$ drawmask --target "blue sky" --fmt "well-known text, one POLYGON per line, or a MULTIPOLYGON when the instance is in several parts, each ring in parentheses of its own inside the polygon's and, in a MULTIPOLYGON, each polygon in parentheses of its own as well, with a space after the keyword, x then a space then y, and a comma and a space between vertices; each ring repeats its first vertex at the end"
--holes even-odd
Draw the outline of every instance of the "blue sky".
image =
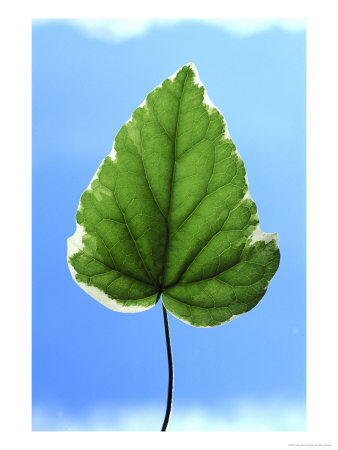
POLYGON ((250 192, 257 205, 262 231, 278 232, 281 255, 280 267, 265 296, 256 308, 226 325, 210 329, 197 329, 169 316, 175 369, 175 386, 172 419, 168 429, 288 431, 305 429, 305 340, 306 334, 305 309, 305 26, 281 23, 222 26, 220 22, 185 22, 146 24, 122 24, 106 22, 103 26, 61 21, 50 21, 33 25, 33 362, 33 430, 117 430, 160 429, 164 414, 167 388, 167 364, 161 305, 139 314, 123 314, 111 311, 92 299, 73 282, 66 263, 66 240, 75 231, 75 214, 80 196, 102 160, 110 151, 117 131, 151 90, 185 63, 194 62, 213 102, 224 114, 232 137, 246 166, 250 192))

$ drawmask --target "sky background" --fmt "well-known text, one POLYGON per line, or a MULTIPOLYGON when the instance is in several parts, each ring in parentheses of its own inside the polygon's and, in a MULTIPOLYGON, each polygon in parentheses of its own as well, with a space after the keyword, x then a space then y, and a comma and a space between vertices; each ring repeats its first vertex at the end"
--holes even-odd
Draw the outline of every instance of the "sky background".
POLYGON ((269 233, 278 232, 281 255, 280 266, 263 299, 254 309, 229 323, 215 328, 201 329, 190 326, 169 315, 175 375, 173 411, 168 430, 305 431, 306 356, 305 275, 305 23, 297 21, 271 22, 177 21, 173 22, 155 21, 38 21, 33 23, 33 333, 32 430, 160 430, 165 412, 168 375, 166 350, 161 305, 139 314, 124 314, 111 311, 92 299, 74 283, 69 272, 66 259, 66 239, 75 232, 75 215, 80 197, 103 159, 110 152, 116 133, 151 90, 187 62, 194 61, 211 100, 224 114, 231 135, 246 166, 251 196, 257 205, 262 230, 269 233))

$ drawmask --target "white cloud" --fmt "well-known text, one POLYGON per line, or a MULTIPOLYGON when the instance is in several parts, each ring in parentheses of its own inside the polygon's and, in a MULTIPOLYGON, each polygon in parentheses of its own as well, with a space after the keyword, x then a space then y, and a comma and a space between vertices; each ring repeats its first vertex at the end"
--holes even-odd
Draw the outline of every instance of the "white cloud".
POLYGON ((304 31, 306 26, 305 20, 292 19, 294 20, 282 19, 261 20, 241 19, 243 20, 237 19, 239 20, 215 20, 211 21, 205 20, 206 23, 216 26, 238 37, 244 37, 267 31, 273 28, 278 28, 286 32, 293 32, 304 31))
MULTIPOLYGON (((138 37, 146 34, 151 28, 172 26, 178 24, 181 20, 149 19, 59 19, 64 22, 83 31, 87 36, 105 41, 117 43, 122 42, 131 38, 138 37)), ((219 28, 237 37, 244 37, 259 33, 264 32, 272 28, 278 28, 286 32, 296 32, 305 30, 305 20, 291 19, 282 19, 260 20, 251 19, 235 20, 226 20, 194 19, 201 23, 219 28)), ((33 21, 33 25, 46 25, 57 19, 38 19, 33 21)))
MULTIPOLYGON (((268 402, 259 401, 241 400, 235 403, 219 405, 210 409, 200 406, 181 407, 174 404, 168 431, 305 431, 305 407, 301 404, 287 402, 276 399, 268 402)), ((154 405, 136 405, 128 407, 97 406, 80 414, 73 414, 67 413, 60 408, 37 406, 33 408, 33 431, 40 431, 160 431, 165 410, 165 405, 154 405)))
POLYGON ((106 19, 98 20, 84 19, 82 20, 70 20, 69 23, 78 28, 82 29, 85 33, 94 38, 116 42, 120 42, 131 38, 144 35, 151 27, 153 25, 151 20, 138 19, 130 20, 104 20, 106 19))

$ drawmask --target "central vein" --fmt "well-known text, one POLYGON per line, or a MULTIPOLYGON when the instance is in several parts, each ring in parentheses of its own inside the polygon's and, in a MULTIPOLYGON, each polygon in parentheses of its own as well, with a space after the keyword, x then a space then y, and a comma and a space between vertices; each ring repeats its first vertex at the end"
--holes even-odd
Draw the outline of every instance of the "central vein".
POLYGON ((165 287, 166 274, 166 270, 168 265, 168 261, 170 237, 171 232, 170 229, 170 218, 171 208, 173 193, 173 188, 175 173, 176 159, 177 137, 179 126, 181 107, 182 100, 186 81, 190 70, 188 67, 183 84, 180 98, 178 108, 177 118, 175 130, 175 137, 173 149, 174 156, 173 161, 171 178, 170 187, 170 191, 168 212, 167 219, 167 237, 164 255, 164 267, 163 284, 165 287))

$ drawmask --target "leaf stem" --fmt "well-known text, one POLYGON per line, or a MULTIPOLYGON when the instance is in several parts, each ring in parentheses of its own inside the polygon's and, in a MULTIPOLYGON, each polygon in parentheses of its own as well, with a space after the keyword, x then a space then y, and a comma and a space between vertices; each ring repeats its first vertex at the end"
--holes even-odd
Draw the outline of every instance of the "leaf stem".
POLYGON ((166 309, 162 303, 163 314, 165 330, 166 341, 168 361, 169 377, 168 387, 167 404, 165 416, 162 427, 161 431, 166 431, 167 427, 170 417, 172 407, 173 385, 173 365, 171 348, 169 328, 167 313, 166 309))

